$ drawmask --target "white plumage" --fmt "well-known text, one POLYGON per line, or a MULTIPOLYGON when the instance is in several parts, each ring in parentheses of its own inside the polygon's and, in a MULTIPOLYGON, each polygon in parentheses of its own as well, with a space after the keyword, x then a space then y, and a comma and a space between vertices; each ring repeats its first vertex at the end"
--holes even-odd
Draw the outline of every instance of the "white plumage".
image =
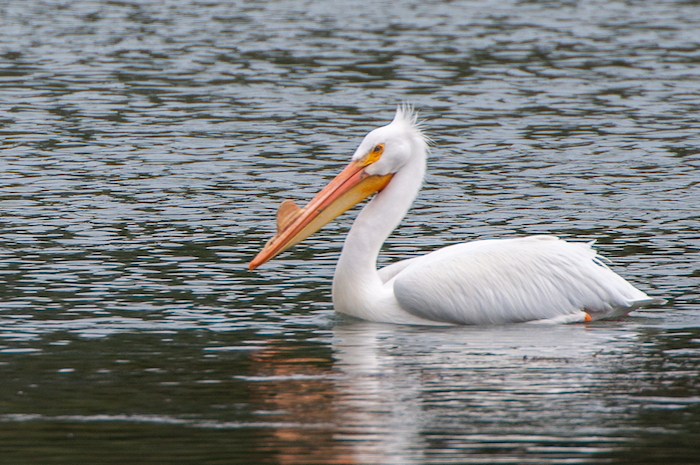
POLYGON ((345 241, 333 281, 333 303, 337 311, 370 321, 405 324, 499 324, 517 322, 544 321, 566 323, 621 316, 642 305, 663 302, 649 297, 609 269, 588 243, 567 242, 552 236, 534 236, 510 239, 476 241, 449 246, 423 256, 398 262, 377 271, 376 259, 383 242, 407 213, 420 188, 424 174, 428 149, 426 141, 410 108, 400 106, 391 124, 374 130, 365 137, 347 167, 303 209, 293 206, 278 213, 278 233, 250 264, 251 270, 303 239, 366 196, 378 192, 359 214, 345 241))

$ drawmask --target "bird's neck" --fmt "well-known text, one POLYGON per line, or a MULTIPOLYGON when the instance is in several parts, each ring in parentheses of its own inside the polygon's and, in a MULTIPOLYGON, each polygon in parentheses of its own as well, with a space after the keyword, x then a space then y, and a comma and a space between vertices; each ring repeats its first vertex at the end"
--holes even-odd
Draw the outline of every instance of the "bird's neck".
POLYGON ((374 305, 382 292, 382 282, 377 271, 376 263, 378 254, 382 245, 391 232, 395 229, 407 213, 420 189, 425 169, 425 159, 418 158, 414 163, 405 165, 399 172, 395 174, 389 184, 368 203, 358 215, 346 239, 337 265, 333 282, 333 299, 336 310, 362 317, 356 312, 367 310, 374 305))

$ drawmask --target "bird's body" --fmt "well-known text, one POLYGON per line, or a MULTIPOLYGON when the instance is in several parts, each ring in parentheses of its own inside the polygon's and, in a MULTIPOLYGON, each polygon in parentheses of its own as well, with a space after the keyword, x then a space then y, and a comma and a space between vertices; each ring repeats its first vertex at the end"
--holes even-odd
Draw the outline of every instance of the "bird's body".
POLYGON ((350 164, 304 208, 279 209, 277 234, 249 265, 252 269, 303 239, 366 196, 378 192, 359 214, 345 241, 333 280, 333 301, 335 310, 367 320, 388 323, 433 325, 456 324, 500 324, 518 322, 542 321, 566 323, 621 316, 642 305, 657 302, 610 270, 588 243, 567 242, 552 236, 533 236, 521 238, 476 241, 452 245, 422 256, 398 262, 377 271, 376 260, 382 244, 406 214, 421 187, 428 152, 426 140, 416 123, 415 115, 407 108, 399 108, 392 123, 369 133, 356 151, 350 164))

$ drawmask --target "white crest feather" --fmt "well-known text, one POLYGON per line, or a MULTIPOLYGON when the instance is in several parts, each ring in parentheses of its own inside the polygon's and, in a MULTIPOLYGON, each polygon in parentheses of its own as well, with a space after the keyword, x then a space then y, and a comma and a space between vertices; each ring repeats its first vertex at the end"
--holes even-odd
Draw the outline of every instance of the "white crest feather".
POLYGON ((410 103, 403 103, 397 107, 393 123, 403 124, 409 126, 424 142, 427 148, 432 144, 432 141, 429 137, 425 135, 423 122, 418 120, 419 114, 410 103))

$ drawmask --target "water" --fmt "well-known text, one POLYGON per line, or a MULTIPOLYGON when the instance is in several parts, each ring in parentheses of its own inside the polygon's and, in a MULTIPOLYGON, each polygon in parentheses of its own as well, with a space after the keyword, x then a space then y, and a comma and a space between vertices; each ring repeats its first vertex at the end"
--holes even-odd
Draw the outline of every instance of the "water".
POLYGON ((699 175, 700 7, 696 2, 646 1, 452 2, 173 1, 25 1, 0 4, 0 455, 3 463, 648 463, 697 462, 700 433, 699 175), (342 239, 355 213, 348 214, 301 245, 252 274, 245 267, 272 232, 275 207, 285 197, 304 203, 345 164, 364 133, 390 120, 397 103, 414 103, 434 143, 425 186, 409 216, 386 244, 379 261, 385 263, 460 241, 548 232, 566 238, 593 240, 618 272, 649 294, 669 299, 667 306, 639 311, 620 321, 549 328, 523 326, 436 329, 378 325, 337 318, 330 302, 330 282, 342 239))

